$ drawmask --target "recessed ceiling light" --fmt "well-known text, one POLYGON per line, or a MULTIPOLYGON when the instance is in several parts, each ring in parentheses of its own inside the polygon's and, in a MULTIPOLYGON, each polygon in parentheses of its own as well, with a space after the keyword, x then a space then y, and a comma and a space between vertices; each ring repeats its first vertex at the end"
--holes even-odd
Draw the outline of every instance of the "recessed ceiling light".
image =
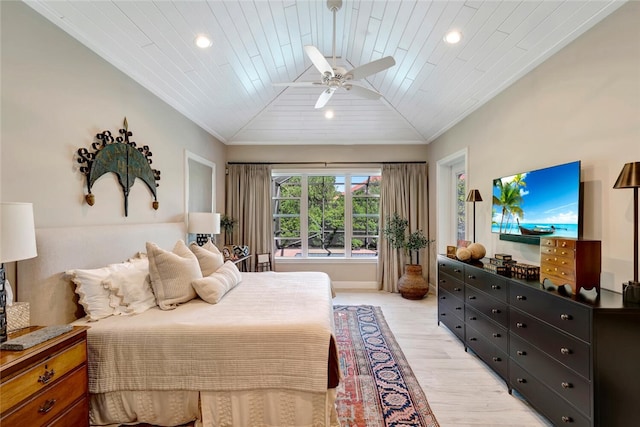
POLYGON ((455 44, 461 41, 462 37, 462 33, 460 31, 456 30, 452 30, 447 33, 444 37, 444 41, 450 44, 455 44))
POLYGON ((325 118, 330 119, 332 119, 334 116, 334 111, 332 110, 327 110, 325 113, 325 118))
POLYGON ((198 35, 195 40, 195 44, 200 48, 204 49, 209 47, 213 44, 211 40, 208 36, 204 35, 198 35))

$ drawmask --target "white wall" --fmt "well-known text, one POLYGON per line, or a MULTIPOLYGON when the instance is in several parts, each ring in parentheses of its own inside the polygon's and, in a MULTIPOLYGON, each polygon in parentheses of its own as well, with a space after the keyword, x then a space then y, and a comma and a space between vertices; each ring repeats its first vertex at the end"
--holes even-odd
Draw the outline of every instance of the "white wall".
MULTIPOLYGON (((485 244, 489 255, 499 252, 512 253, 516 260, 539 265, 539 247, 501 241, 490 230, 492 178, 581 159, 584 188, 584 217, 583 238, 602 240, 602 267, 601 286, 621 292, 621 283, 633 279, 633 191, 611 189, 625 162, 640 161, 640 25, 640 2, 629 2, 593 28, 429 145, 427 149, 431 165, 450 154, 468 147, 468 188, 478 188, 486 201, 476 204, 477 241, 485 244)), ((435 205, 439 197, 433 191, 430 196, 431 208, 430 228, 435 231, 437 221, 435 205)), ((431 188, 435 188, 435 167, 430 167, 431 188)))
POLYGON ((184 220, 184 153, 186 149, 218 164, 217 207, 224 207, 224 166, 226 159, 225 146, 172 108, 21 2, 2 1, 2 47, 2 127, 1 188, 3 201, 33 201, 36 227, 106 224, 169 222, 184 220), (151 209, 152 195, 141 180, 136 181, 129 196, 129 217, 124 217, 122 189, 113 174, 103 176, 94 184, 95 206, 89 207, 84 201, 86 179, 77 169, 74 154, 78 148, 90 148, 96 133, 107 129, 116 134, 126 116, 137 145, 148 145, 152 152, 152 167, 162 172, 157 191, 160 206, 158 212, 151 209))

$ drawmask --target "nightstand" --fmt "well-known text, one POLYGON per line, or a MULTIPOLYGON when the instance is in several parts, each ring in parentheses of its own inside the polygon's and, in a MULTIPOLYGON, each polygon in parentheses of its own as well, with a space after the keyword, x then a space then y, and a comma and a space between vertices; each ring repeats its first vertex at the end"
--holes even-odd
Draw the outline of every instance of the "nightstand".
MULTIPOLYGON (((89 427, 89 419, 87 360, 86 327, 74 327, 71 331, 22 351, 0 351, 0 425, 19 427, 51 426, 66 427, 64 426, 89 427)), ((9 335, 9 339, 34 331, 41 327, 29 327, 9 335)))

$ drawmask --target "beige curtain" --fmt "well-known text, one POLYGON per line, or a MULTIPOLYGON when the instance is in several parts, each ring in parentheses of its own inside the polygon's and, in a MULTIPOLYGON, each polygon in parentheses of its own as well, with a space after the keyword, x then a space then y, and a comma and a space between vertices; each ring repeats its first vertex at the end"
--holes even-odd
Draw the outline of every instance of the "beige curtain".
MULTIPOLYGON (((273 253, 273 239, 271 201, 271 166, 267 165, 245 164, 228 165, 228 172, 226 184, 226 214, 237 221, 233 230, 232 244, 248 245, 252 254, 273 253)), ((256 262, 252 259, 249 270, 254 271, 256 262)))
MULTIPOLYGON (((409 220, 409 231, 422 230, 428 238, 428 200, 427 193, 428 183, 427 164, 384 164, 382 168, 382 174, 380 194, 380 240, 377 272, 377 276, 380 289, 390 292, 397 292, 397 282, 403 272, 405 263, 409 262, 405 257, 403 251, 391 248, 382 233, 388 217, 397 212, 401 217, 409 220)), ((428 248, 421 250, 419 255, 420 263, 423 267, 423 275, 428 275, 429 265, 428 248)))

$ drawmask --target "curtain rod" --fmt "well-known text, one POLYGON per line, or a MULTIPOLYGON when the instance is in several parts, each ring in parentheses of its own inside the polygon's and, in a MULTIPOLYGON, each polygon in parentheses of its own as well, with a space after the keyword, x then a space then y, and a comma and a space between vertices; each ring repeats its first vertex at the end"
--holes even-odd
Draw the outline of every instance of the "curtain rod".
POLYGON ((381 162, 376 161, 360 162, 354 161, 356 162, 227 162, 228 165, 244 164, 257 165, 324 165, 343 164, 347 165, 352 164, 426 164, 426 161, 403 161, 381 162))

